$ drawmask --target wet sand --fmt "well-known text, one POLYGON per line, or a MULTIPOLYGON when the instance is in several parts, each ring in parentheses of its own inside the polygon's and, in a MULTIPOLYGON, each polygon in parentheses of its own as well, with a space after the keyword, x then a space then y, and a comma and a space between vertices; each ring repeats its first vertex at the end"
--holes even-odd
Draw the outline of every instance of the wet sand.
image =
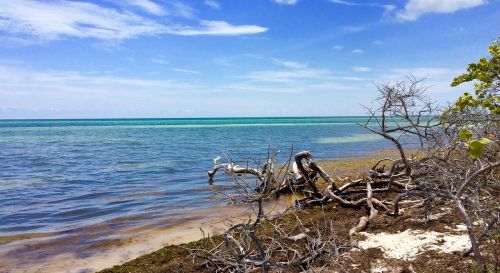
MULTIPOLYGON (((79 229, 57 233, 42 233, 0 237, 0 273, 14 273, 21 272, 26 273, 59 272, 76 273, 93 272, 117 265, 154 251, 168 245, 184 243, 197 240, 208 234, 218 234, 223 232, 231 222, 241 222, 249 219, 253 214, 253 208, 248 206, 229 207, 224 205, 195 211, 188 211, 171 216, 167 219, 160 219, 149 224, 125 229, 120 228, 120 224, 135 220, 134 218, 124 217, 107 222, 79 229)), ((279 213, 285 211, 288 206, 293 203, 293 198, 289 196, 266 204, 267 210, 271 213, 279 213)))

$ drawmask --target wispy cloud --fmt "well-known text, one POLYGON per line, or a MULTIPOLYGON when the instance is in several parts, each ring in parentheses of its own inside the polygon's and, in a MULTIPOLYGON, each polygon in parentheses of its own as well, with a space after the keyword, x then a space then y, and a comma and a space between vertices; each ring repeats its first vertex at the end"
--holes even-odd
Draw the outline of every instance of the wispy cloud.
POLYGON ((364 52, 364 50, 360 49, 353 49, 351 52, 354 54, 363 54, 364 52))
POLYGON ((139 35, 152 35, 162 32, 163 26, 150 20, 128 12, 120 12, 116 10, 101 7, 91 3, 62 1, 54 2, 45 2, 26 0, 14 0, 3 3, 0 9, 0 30, 9 33, 14 33, 30 35, 45 40, 51 40, 58 39, 65 36, 71 36, 83 38, 112 39, 122 39, 135 37, 139 35))
POLYGON ((152 62, 157 64, 166 65, 170 63, 164 58, 166 57, 160 56, 154 58, 152 58, 151 61, 152 62))
POLYGON ((214 0, 205 0, 204 3, 205 5, 210 7, 214 9, 219 9, 221 8, 220 3, 214 0))
MULTIPOLYGON (((59 0, 59 1, 10 0, 0 5, 0 30, 13 36, 17 35, 25 39, 34 38, 44 41, 56 40, 67 37, 90 38, 105 40, 120 40, 134 38, 140 36, 150 36, 163 34, 182 35, 206 35, 221 36, 254 34, 267 31, 267 28, 254 25, 233 25, 224 21, 194 21, 192 25, 178 24, 172 24, 166 25, 151 18, 144 17, 131 12, 105 7, 92 3, 59 0)), ((141 0, 129 0, 129 4, 133 4, 151 13, 160 14, 164 12, 162 8, 151 1, 141 0)), ((192 12, 191 7, 179 2, 172 2, 178 14, 187 17, 191 16, 192 12)))
POLYGON ((337 45, 333 46, 333 49, 337 50, 341 50, 344 49, 344 46, 340 45, 337 45))
POLYGON ((163 15, 167 13, 166 11, 163 7, 156 3, 152 1, 148 0, 126 0, 125 2, 130 5, 138 7, 143 10, 149 13, 160 16, 163 15))
POLYGON ((342 0, 329 0, 330 3, 347 6, 351 6, 353 7, 358 6, 365 7, 382 8, 384 11, 384 15, 392 11, 396 8, 396 6, 389 4, 382 4, 374 2, 362 1, 364 2, 358 2, 342 0))
POLYGON ((269 59, 272 63, 283 67, 283 69, 271 70, 261 70, 253 71, 247 74, 245 78, 255 82, 265 83, 263 82, 271 83, 294 84, 306 80, 319 80, 327 78, 331 76, 331 72, 326 69, 312 68, 305 64, 290 60, 285 60, 274 58, 269 59))
POLYGON ((435 13, 452 13, 459 10, 471 8, 479 6, 487 3, 487 0, 408 0, 403 9, 396 12, 396 18, 401 21, 413 21, 417 20, 421 16, 426 14, 435 13))
POLYGON ((173 71, 181 73, 190 74, 200 74, 200 72, 195 70, 186 69, 182 68, 176 68, 172 69, 173 71))
POLYGON ((24 67, 0 64, 0 118, 37 118, 50 117, 54 118, 71 117, 127 117, 131 116, 142 117, 157 117, 186 115, 183 111, 190 105, 196 104, 200 97, 210 100, 206 86, 195 84, 187 80, 175 80, 153 79, 135 76, 122 76, 114 73, 102 72, 90 72, 32 69, 24 67), (189 99, 189 103, 184 100, 182 95, 189 99), (176 97, 175 101, 172 97, 176 97))
POLYGON ((450 84, 454 77, 464 72, 462 69, 457 69, 441 67, 411 67, 409 68, 397 68, 389 69, 387 72, 380 76, 377 82, 392 81, 396 81, 403 80, 410 75, 414 76, 418 79, 425 79, 424 85, 431 87, 430 92, 448 92, 450 91, 457 92, 457 89, 450 86, 450 84))
POLYGON ((280 65, 285 67, 298 69, 307 67, 307 65, 305 64, 299 63, 294 61, 278 59, 276 58, 272 58, 273 63, 280 65))
POLYGON ((278 4, 289 5, 294 5, 298 3, 300 1, 298 0, 273 0, 274 2, 278 4))
POLYGON ((192 7, 187 4, 180 1, 179 1, 173 0, 175 1, 170 1, 166 2, 169 3, 171 7, 174 11, 173 15, 180 17, 189 18, 193 18, 195 15, 195 11, 192 7))
POLYGON ((222 21, 202 21, 200 26, 195 27, 187 26, 178 26, 170 28, 164 32, 172 34, 187 36, 205 35, 224 36, 233 36, 249 34, 255 34, 265 32, 267 31, 267 28, 254 25, 232 25, 226 22, 222 21))
POLYGON ((356 3, 342 0, 329 0, 329 2, 336 4, 351 6, 356 6, 360 4, 356 3))
POLYGON ((245 77, 248 79, 259 82, 272 82, 291 83, 297 80, 306 79, 315 79, 324 77, 328 75, 329 71, 324 69, 302 68, 303 69, 281 70, 269 70, 255 71, 250 73, 245 77))
POLYGON ((460 69, 454 69, 438 67, 418 67, 414 68, 395 68, 390 70, 395 77, 400 77, 406 75, 413 75, 418 78, 431 78, 444 77, 452 75, 456 75, 464 71, 460 69))
POLYGON ((354 66, 356 67, 352 67, 352 70, 356 72, 368 72, 372 70, 370 67, 358 66, 354 66))
MULTIPOLYGON (((344 74, 337 74, 330 70, 325 68, 319 68, 311 67, 308 65, 294 61, 272 58, 269 60, 273 63, 283 67, 282 69, 258 70, 249 72, 244 78, 256 83, 262 83, 277 84, 280 86, 291 86, 296 87, 303 86, 303 90, 314 89, 321 89, 320 86, 326 87, 327 86, 331 87, 332 85, 341 86, 345 89, 353 85, 352 82, 357 82, 364 79, 358 77, 344 74)), ((371 69, 367 67, 356 67, 357 70, 368 71, 371 69)))
POLYGON ((384 45, 384 42, 380 40, 376 40, 371 43, 376 46, 384 45))
POLYGON ((14 94, 18 92, 30 93, 31 92, 47 92, 51 91, 74 92, 114 92, 135 90, 136 92, 144 89, 153 90, 183 90, 195 87, 188 83, 165 80, 149 80, 137 78, 121 77, 106 73, 84 73, 77 71, 35 71, 30 69, 0 65, 0 91, 14 94))

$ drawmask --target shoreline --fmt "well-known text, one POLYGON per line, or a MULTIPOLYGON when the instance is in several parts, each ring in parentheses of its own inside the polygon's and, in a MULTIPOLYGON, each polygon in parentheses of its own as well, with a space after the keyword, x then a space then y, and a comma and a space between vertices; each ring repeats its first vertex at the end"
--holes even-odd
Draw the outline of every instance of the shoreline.
MULTIPOLYGON (((105 222, 85 228, 85 237, 100 237, 97 241, 80 236, 72 236, 66 232, 58 233, 27 234, 15 235, 19 240, 0 239, 0 244, 5 247, 0 252, 1 261, 0 271, 12 273, 19 272, 94 272, 133 260, 168 246, 194 242, 204 237, 200 229, 201 227, 206 234, 218 234, 223 232, 227 226, 223 221, 230 218, 237 222, 247 218, 250 212, 248 207, 215 206, 202 209, 192 210, 181 213, 174 219, 170 218, 160 219, 153 223, 124 230, 116 229, 113 222, 105 222), (81 243, 88 244, 82 252, 71 247, 72 243, 81 243), (53 240, 54 235, 63 239, 53 240), (24 257, 25 261, 19 261, 18 257, 24 257), (44 239, 44 235, 51 236, 44 239)), ((332 159, 318 160, 327 171, 337 177, 360 175, 381 157, 397 155, 393 149, 380 149, 368 152, 364 155, 354 155, 332 159)), ((294 203, 291 196, 287 198, 279 198, 275 204, 268 204, 278 206, 278 212, 283 211, 290 205, 294 203)), ((125 217, 119 221, 131 220, 125 217)))
MULTIPOLYGON (((53 236, 44 238, 44 234, 25 234, 13 236, 12 241, 5 238, 0 244, 4 246, 0 254, 1 259, 0 266, 0 272, 23 272, 27 273, 34 272, 94 272, 132 260, 167 246, 192 242, 203 238, 202 229, 205 234, 219 234, 225 230, 229 221, 241 221, 247 219, 251 214, 252 208, 248 206, 216 206, 208 208, 186 212, 186 217, 181 217, 174 219, 163 219, 152 224, 133 228, 113 234, 113 228, 103 224, 92 227, 86 227, 88 231, 85 237, 93 237, 93 232, 102 233, 98 236, 107 238, 90 243, 87 250, 81 251, 75 251, 70 245, 76 241, 86 239, 84 238, 71 236, 64 238, 65 234, 59 234, 54 237, 62 236, 60 240, 53 240, 55 233, 47 233, 53 236), (102 232, 108 233, 103 237, 102 232), (23 260, 16 258, 23 256, 23 260)), ((286 200, 281 198, 275 202, 270 203, 266 206, 279 213, 285 210, 289 202, 294 202, 290 199, 286 200)))
MULTIPOLYGON (((457 210, 452 206, 443 206, 432 210, 427 217, 422 209, 414 205, 418 200, 409 198, 400 209, 401 214, 396 217, 382 212, 372 220, 365 230, 351 237, 351 228, 356 225, 365 214, 365 210, 337 204, 330 204, 309 207, 305 209, 291 209, 281 216, 276 224, 283 230, 297 230, 297 218, 302 228, 290 234, 298 232, 324 232, 328 230, 333 233, 336 246, 350 246, 346 252, 338 252, 338 257, 332 264, 316 267, 312 265, 307 272, 388 272, 479 272, 479 267, 475 264, 472 256, 465 257, 461 254, 471 247, 466 227, 463 223, 457 210), (325 221, 322 229, 321 221, 329 220, 330 226, 325 221)), ((213 268, 206 266, 212 260, 200 258, 205 253, 212 252, 217 245, 223 244, 225 238, 220 234, 185 243, 169 245, 158 250, 141 256, 134 260, 99 271, 98 273, 187 273, 195 272, 206 273, 213 272, 213 268)), ((356 156, 343 159, 317 161, 326 172, 333 174, 332 179, 341 186, 347 176, 352 179, 364 176, 366 171, 382 158, 398 156, 398 150, 383 150, 372 155, 356 156)), ((256 229, 257 236, 265 236, 271 220, 264 220, 261 229, 256 229)), ((378 193, 389 201, 398 196, 397 192, 378 193)), ((291 268, 289 273, 304 273, 300 268, 291 268)), ((409 152, 416 153, 417 149, 409 152)), ((489 248, 494 246, 484 245, 489 248)))
MULTIPOLYGON (((82 239, 69 237, 56 242, 39 236, 21 235, 19 240, 4 243, 4 249, 0 253, 2 260, 0 264, 0 272, 26 272, 95 272, 117 264, 121 264, 167 246, 191 242, 201 239, 203 235, 201 228, 205 233, 216 234, 223 232, 226 226, 225 220, 240 221, 248 218, 251 208, 247 207, 234 207, 217 206, 190 212, 185 218, 171 219, 164 219, 151 226, 143 226, 115 234, 111 233, 100 237, 107 237, 92 244, 89 250, 79 252, 71 249, 72 241, 82 239), (15 257, 24 257, 22 263, 15 257)), ((284 208, 283 204, 277 204, 277 211, 284 208)), ((101 225, 94 228, 99 230, 105 228, 101 225)), ((86 236, 93 236, 91 232, 86 236)))

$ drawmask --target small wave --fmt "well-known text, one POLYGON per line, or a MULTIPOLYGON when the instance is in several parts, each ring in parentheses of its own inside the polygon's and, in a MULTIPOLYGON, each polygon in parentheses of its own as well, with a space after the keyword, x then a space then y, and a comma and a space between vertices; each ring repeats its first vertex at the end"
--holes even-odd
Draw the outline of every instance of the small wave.
POLYGON ((367 142, 371 142, 378 141, 384 138, 381 138, 383 137, 373 134, 355 134, 349 136, 339 137, 321 138, 316 141, 317 143, 324 144, 337 144, 348 143, 367 142))

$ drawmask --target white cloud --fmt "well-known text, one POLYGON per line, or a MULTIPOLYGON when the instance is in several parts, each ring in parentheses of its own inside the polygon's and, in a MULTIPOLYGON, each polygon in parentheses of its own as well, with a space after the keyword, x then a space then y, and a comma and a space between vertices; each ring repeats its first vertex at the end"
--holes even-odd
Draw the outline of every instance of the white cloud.
POLYGON ((195 13, 195 10, 190 6, 182 2, 178 1, 170 1, 168 2, 172 9, 174 10, 173 15, 180 17, 189 18, 193 18, 195 13))
POLYGON ((272 0, 276 3, 286 5, 293 5, 297 4, 299 0, 272 0))
POLYGON ((147 19, 128 12, 119 12, 115 10, 101 7, 91 3, 62 1, 54 2, 43 2, 27 0, 14 0, 2 3, 0 7, 0 30, 11 33, 27 34, 45 40, 51 40, 60 38, 66 36, 71 36, 83 38, 112 39, 118 39, 131 38, 140 35, 150 35, 159 33, 163 30, 163 26, 147 19))
POLYGON ((486 3, 486 0, 409 0, 405 5, 404 9, 397 12, 396 14, 396 18, 401 21, 415 21, 421 16, 425 14, 434 13, 452 13, 458 10, 470 8, 482 5, 486 3))
POLYGON ((394 81, 398 81, 403 80, 407 77, 412 75, 418 79, 425 79, 424 84, 426 86, 431 86, 430 92, 450 92, 453 94, 461 94, 458 90, 462 91, 462 89, 458 89, 450 86, 450 84, 454 77, 464 72, 462 69, 457 69, 438 67, 415 67, 411 68, 396 68, 388 70, 388 73, 380 76, 377 82, 394 81))
POLYGON ((380 8, 381 6, 384 10, 383 16, 387 16, 393 12, 396 8, 396 6, 394 5, 381 5, 380 8))
POLYGON ((353 49, 352 52, 354 54, 360 54, 364 53, 364 50, 360 49, 353 49))
POLYGON ((322 69, 304 68, 299 69, 281 70, 269 70, 255 71, 248 74, 245 78, 258 82, 263 82, 286 83, 293 83, 299 80, 310 79, 319 79, 324 78, 330 74, 329 70, 322 69))
POLYGON ((191 74, 200 74, 200 72, 195 70, 186 69, 182 68, 176 68, 172 69, 173 71, 182 73, 191 74))
POLYGON ((193 88, 191 84, 165 80, 149 80, 136 78, 120 77, 104 72, 83 73, 76 71, 45 71, 41 72, 23 68, 14 68, 10 66, 0 65, 0 91, 9 94, 14 94, 17 92, 31 92, 35 93, 57 91, 68 93, 73 92, 102 92, 106 91, 113 92, 135 90, 136 92, 145 89, 158 91, 177 90, 193 88))
POLYGON ((307 65, 305 64, 300 63, 292 61, 287 60, 283 60, 274 58, 272 58, 273 63, 280 65, 285 67, 298 69, 307 67, 307 65))
POLYGON ((457 75, 463 71, 458 69, 454 69, 435 67, 419 67, 415 68, 399 68, 391 69, 392 72, 398 77, 406 75, 413 75, 417 78, 432 78, 447 77, 451 75, 457 75))
POLYGON ((371 68, 362 66, 354 66, 356 67, 352 67, 352 70, 356 72, 368 72, 372 70, 371 68))
POLYGON ((385 16, 391 12, 396 8, 396 6, 388 4, 371 3, 366 1, 364 2, 354 2, 342 0, 329 0, 330 3, 353 7, 356 6, 367 7, 378 8, 382 8, 384 11, 383 16, 385 16))
POLYGON ((336 4, 338 4, 350 6, 356 6, 360 4, 356 3, 342 0, 329 0, 329 2, 336 4))
MULTIPOLYGON (((323 90, 333 86, 340 87, 345 90, 360 84, 353 84, 353 82, 358 82, 364 80, 364 79, 346 74, 338 75, 329 69, 309 67, 308 65, 292 61, 273 58, 270 60, 275 64, 282 66, 282 69, 259 70, 251 72, 244 76, 245 79, 248 79, 255 83, 264 84, 262 83, 271 84, 273 88, 290 87, 298 88, 305 91, 314 90, 323 90)), ((369 67, 355 67, 356 72, 366 72, 371 70, 369 67)))
POLYGON ((204 3, 206 5, 214 9, 220 9, 221 7, 219 3, 217 1, 213 0, 205 0, 204 3))
POLYGON ((254 25, 232 25, 226 22, 222 21, 202 21, 201 26, 197 27, 185 26, 180 26, 169 28, 166 32, 173 34, 187 36, 203 35, 226 36, 230 36, 261 33, 267 31, 267 28, 262 27, 254 25))
POLYGON ((136 6, 149 13, 156 15, 165 15, 166 11, 161 6, 154 2, 149 0, 126 0, 126 2, 130 5, 136 6))
POLYGON ((376 40, 371 43, 376 46, 384 45, 384 42, 380 40, 376 40))
POLYGON ((256 82, 281 83, 282 84, 299 84, 309 80, 318 81, 329 79, 332 73, 327 69, 311 68, 304 64, 288 60, 284 60, 273 58, 270 60, 275 64, 282 66, 285 69, 275 70, 263 70, 253 71, 247 74, 245 77, 246 78, 256 82))
MULTIPOLYGON (((152 19, 140 16, 132 12, 103 7, 92 3, 68 1, 43 1, 21 0, 4 1, 0 7, 0 31, 13 35, 26 36, 45 41, 61 39, 68 37, 91 38, 105 40, 118 40, 134 38, 138 36, 166 34, 181 35, 236 35, 253 34, 265 32, 266 28, 253 25, 235 25, 222 21, 202 21, 198 24, 190 25, 182 25, 178 24, 164 25, 152 19)), ((152 2, 142 0, 133 2, 153 13, 159 13, 163 11, 152 2)), ((184 4, 175 2, 177 16, 191 17, 192 10, 184 4)))
POLYGON ((166 65, 170 63, 162 56, 159 56, 154 58, 152 58, 151 61, 152 62, 157 64, 166 65))
POLYGON ((122 76, 107 72, 91 72, 43 70, 37 70, 16 66, 0 64, 0 107, 6 109, 0 116, 2 118, 49 118, 76 117, 158 117, 186 115, 183 111, 201 101, 210 100, 209 91, 206 86, 192 83, 188 80, 172 80, 156 79, 122 76))
POLYGON ((344 49, 344 46, 340 45, 337 45, 333 46, 333 49, 337 50, 341 50, 344 49))

